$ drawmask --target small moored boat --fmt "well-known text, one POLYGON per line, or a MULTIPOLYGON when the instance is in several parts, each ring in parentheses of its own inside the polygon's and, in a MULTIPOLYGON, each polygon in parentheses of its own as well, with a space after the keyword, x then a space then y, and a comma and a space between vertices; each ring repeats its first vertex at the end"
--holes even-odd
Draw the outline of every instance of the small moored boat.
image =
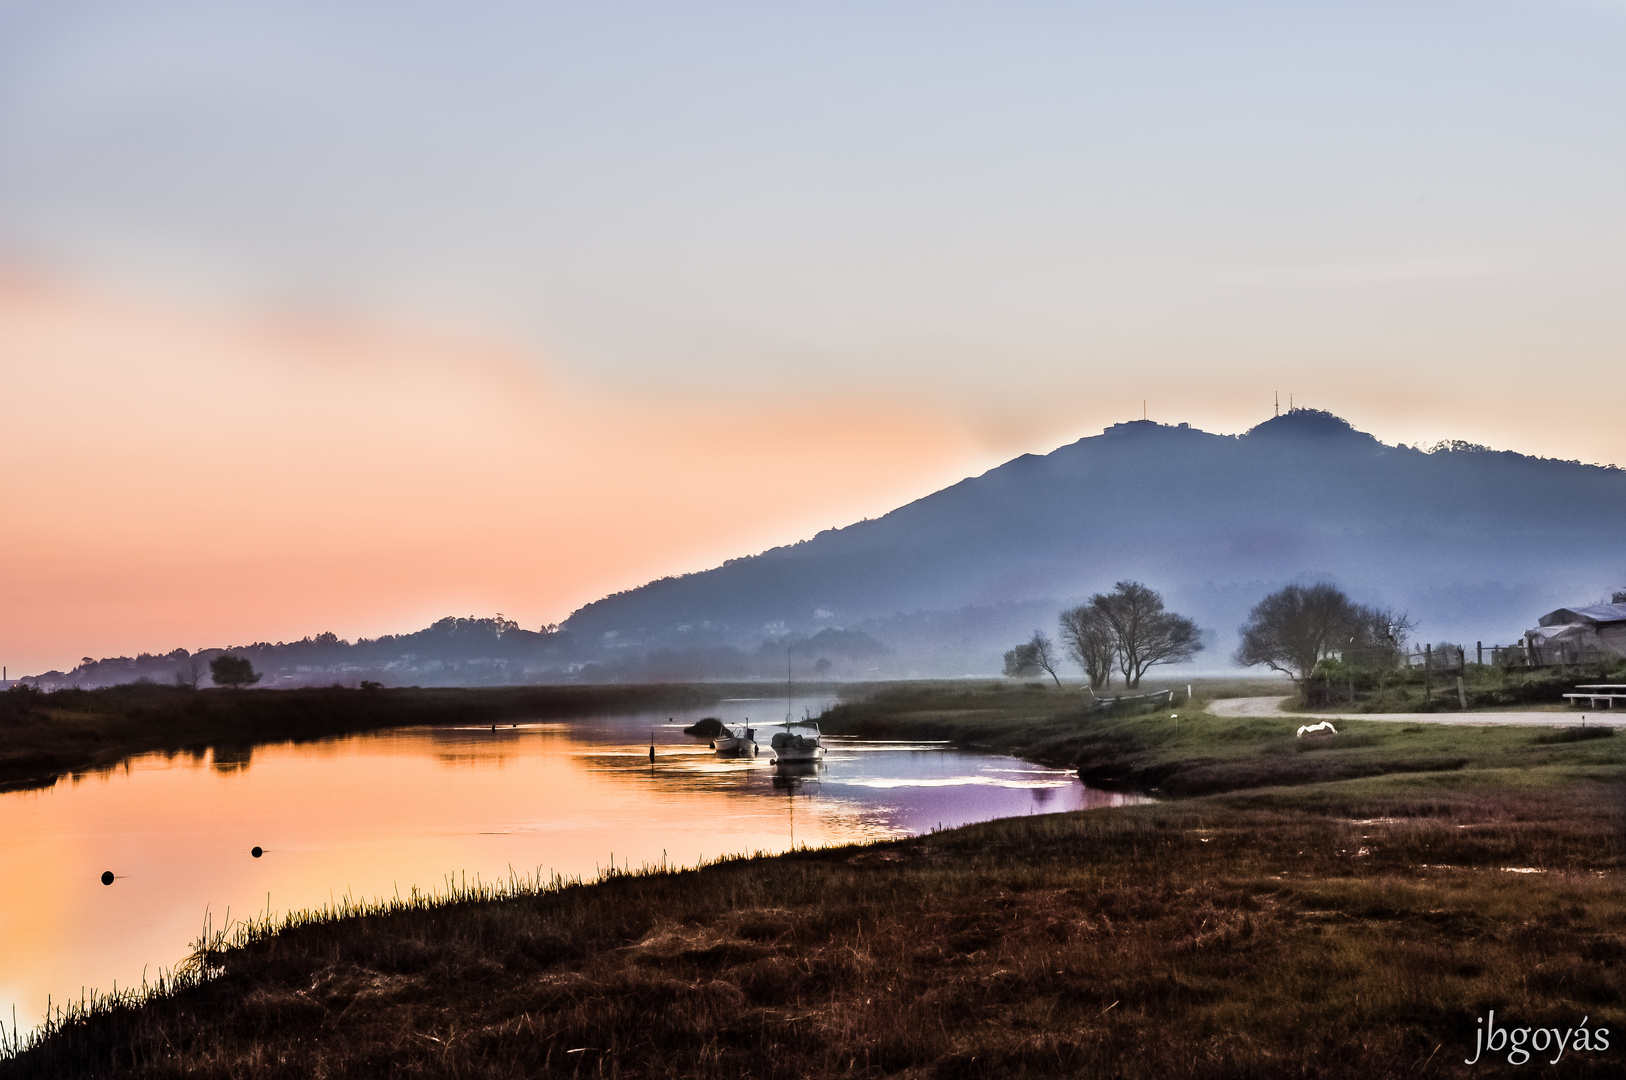
POLYGON ((717 754, 753 757, 758 753, 754 728, 747 725, 730 726, 725 725, 722 731, 713 742, 717 754))
POLYGON ((794 722, 787 720, 782 729, 774 732, 770 744, 775 756, 775 764, 818 762, 824 755, 820 731, 816 722, 809 720, 794 722))

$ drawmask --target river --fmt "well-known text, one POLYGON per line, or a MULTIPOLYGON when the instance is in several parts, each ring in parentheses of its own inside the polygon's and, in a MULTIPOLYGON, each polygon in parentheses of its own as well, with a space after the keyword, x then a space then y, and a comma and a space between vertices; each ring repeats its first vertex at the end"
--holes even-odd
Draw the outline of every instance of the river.
MULTIPOLYGON (((940 744, 826 738, 826 762, 812 776, 784 777, 774 769, 766 745, 756 760, 722 759, 680 728, 707 714, 731 723, 783 719, 784 698, 727 700, 693 712, 630 713, 511 725, 407 728, 319 741, 138 756, 110 770, 62 779, 50 788, 0 794, 0 1019, 8 1032, 36 1029, 52 1002, 134 985, 185 957, 208 917, 218 930, 228 919, 320 907, 344 897, 363 899, 445 889, 449 880, 507 881, 511 875, 592 879, 609 867, 688 866, 720 856, 891 838, 998 817, 1121 805, 1139 798, 1089 789, 1072 775, 1008 757, 959 751, 940 744)), ((818 715, 828 700, 802 700, 792 710, 818 715)))

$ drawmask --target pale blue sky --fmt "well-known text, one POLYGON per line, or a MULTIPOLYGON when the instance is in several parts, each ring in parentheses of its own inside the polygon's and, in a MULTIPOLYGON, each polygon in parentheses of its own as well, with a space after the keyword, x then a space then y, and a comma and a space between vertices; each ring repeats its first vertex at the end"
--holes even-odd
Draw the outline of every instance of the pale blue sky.
POLYGON ((1150 406, 1153 416, 1235 431, 1263 417, 1273 390, 1336 411, 1392 441, 1456 436, 1588 460, 1626 461, 1620 436, 1572 423, 1577 390, 1621 400, 1626 379, 1626 4, 1573 2, 988 4, 75 3, 0 3, 0 260, 200 303, 358 311, 383 320, 457 326, 524 344, 539 364, 623 394, 739 394, 749 400, 834 386, 868 400, 924 400, 1000 450, 1043 449, 1150 406))

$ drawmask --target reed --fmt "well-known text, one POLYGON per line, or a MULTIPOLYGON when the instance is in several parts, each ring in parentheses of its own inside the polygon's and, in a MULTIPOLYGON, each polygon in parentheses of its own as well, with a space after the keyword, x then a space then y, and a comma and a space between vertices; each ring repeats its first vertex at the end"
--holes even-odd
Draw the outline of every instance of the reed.
MULTIPOLYGON (((334 904, 204 932, 187 963, 141 990, 89 998, 57 1012, 37 1036, 5 1044, 0 1076, 261 1077, 414 1075, 500 1077, 1104 1076, 1137 1078, 1461 1076, 1486 1009, 1530 1025, 1610 1027, 1617 1047, 1626 1039, 1619 987, 1626 964, 1626 747, 1611 737, 1553 742, 1543 730, 1352 722, 1332 741, 1296 741, 1287 722, 1211 717, 1198 700, 1171 710, 1084 715, 1075 696, 996 686, 895 688, 889 700, 852 702, 822 719, 827 730, 977 743, 1157 780, 1178 799, 1121 810, 1015 818, 878 845, 727 859, 700 868, 609 869, 593 881, 513 875, 504 883, 447 879, 440 890, 334 904)), ((1620 1052, 1570 1054, 1563 1069, 1577 1076, 1618 1076, 1620 1052)))
POLYGON ((697 708, 723 698, 761 689, 760 684, 520 687, 470 690, 416 688, 361 690, 340 687, 290 690, 194 691, 146 683, 95 690, 65 690, 43 695, 23 686, 0 694, 0 789, 49 785, 65 773, 111 768, 130 755, 145 752, 200 753, 210 747, 236 747, 274 741, 309 741, 395 727, 453 723, 478 723, 591 715, 636 709, 697 708))
MULTIPOLYGON (((1551 765, 1471 786, 1414 774, 1204 797, 1118 811, 1009 819, 888 844, 727 860, 700 869, 613 871, 594 882, 512 878, 508 883, 450 882, 441 892, 358 902, 242 925, 227 938, 205 936, 185 974, 139 1000, 89 1002, 0 1065, 7 1076, 361 1076, 406 1073, 446 1076, 1097 1076, 1156 1077, 1457 1075, 1472 1052, 1475 1018, 1489 1008, 1532 1024, 1620 1026, 1626 787, 1619 768, 1579 777, 1551 765)), ((1565 1068, 1579 1076, 1616 1076, 1619 1056, 1575 1054, 1565 1068)))

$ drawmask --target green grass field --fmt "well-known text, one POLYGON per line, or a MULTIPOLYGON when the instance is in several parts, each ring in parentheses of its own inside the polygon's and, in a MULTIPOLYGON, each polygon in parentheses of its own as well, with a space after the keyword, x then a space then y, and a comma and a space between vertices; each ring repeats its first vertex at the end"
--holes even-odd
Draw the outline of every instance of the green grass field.
POLYGON ((1354 720, 1339 722, 1337 736, 1295 738, 1299 719, 1226 718, 1209 715, 1205 705, 1216 697, 1254 689, 1248 686, 1197 686, 1195 700, 1164 707, 1086 714, 1076 691, 995 683, 970 685, 927 684, 887 688, 834 709, 822 721, 826 732, 864 735, 938 739, 1010 753, 1053 765, 1076 768, 1087 782, 1108 787, 1131 787, 1171 796, 1188 796, 1270 786, 1291 786, 1402 773, 1443 774, 1551 766, 1566 770, 1609 769, 1626 765, 1626 738, 1610 738, 1606 728, 1589 729, 1585 736, 1543 728, 1417 724, 1354 720))

